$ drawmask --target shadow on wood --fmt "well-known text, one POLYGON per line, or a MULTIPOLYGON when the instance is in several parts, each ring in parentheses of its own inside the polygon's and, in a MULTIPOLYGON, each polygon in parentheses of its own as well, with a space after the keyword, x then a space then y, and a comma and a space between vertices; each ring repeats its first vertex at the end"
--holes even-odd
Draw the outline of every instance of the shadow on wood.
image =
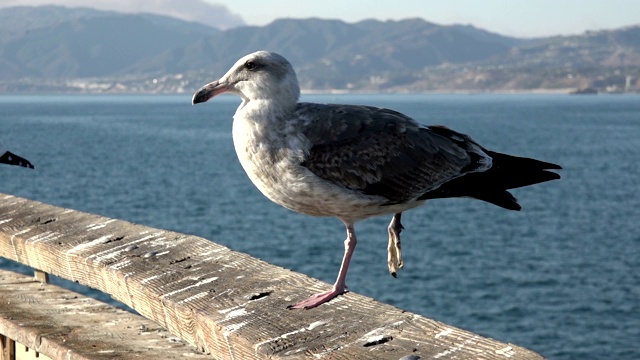
POLYGON ((287 310, 287 306, 299 299, 328 288, 328 284, 237 252, 202 238, 148 227, 119 220, 57 207, 0 193, 0 255, 49 273, 104 291, 182 339, 220 359, 287 359, 292 358, 369 359, 433 358, 447 359, 542 359, 540 355, 518 346, 486 338, 394 307, 354 293, 349 293, 317 308, 301 311, 287 310))

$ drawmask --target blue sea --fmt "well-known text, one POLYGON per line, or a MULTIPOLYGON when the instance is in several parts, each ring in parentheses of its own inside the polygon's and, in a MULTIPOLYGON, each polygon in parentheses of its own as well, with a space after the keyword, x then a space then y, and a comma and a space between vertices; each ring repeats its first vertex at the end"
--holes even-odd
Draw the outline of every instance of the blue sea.
MULTIPOLYGON (((626 95, 596 96, 545 95, 303 95, 304 101, 364 104, 387 107, 401 111, 426 124, 442 124, 469 135, 492 150, 549 161, 563 166, 562 179, 512 191, 524 208, 521 212, 508 211, 483 202, 466 199, 433 200, 423 207, 405 213, 403 239, 405 267, 394 280, 386 267, 387 217, 370 219, 356 225, 359 240, 348 278, 349 290, 486 336, 527 347, 551 359, 640 359, 640 96, 626 95)), ((192 106, 188 95, 0 96, 0 144, 31 161, 36 171, 0 165, 0 192, 179 232, 194 234, 276 264, 333 283, 343 252, 344 226, 337 219, 302 216, 271 203, 251 184, 236 158, 231 139, 232 116, 240 99, 223 95, 203 105, 192 106)), ((0 258, 0 267, 26 272, 26 268, 0 258)))

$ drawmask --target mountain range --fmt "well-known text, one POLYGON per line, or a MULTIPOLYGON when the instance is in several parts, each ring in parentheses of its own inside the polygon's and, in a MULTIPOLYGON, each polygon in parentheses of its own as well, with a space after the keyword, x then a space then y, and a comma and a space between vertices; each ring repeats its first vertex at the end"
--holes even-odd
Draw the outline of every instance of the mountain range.
POLYGON ((632 91, 640 87, 640 26, 607 31, 589 32, 581 35, 526 39, 503 36, 470 26, 434 24, 421 19, 390 21, 367 20, 356 23, 319 19, 281 19, 262 27, 244 26, 223 31, 197 23, 152 14, 127 14, 84 8, 43 6, 0 8, 0 93, 34 92, 192 92, 199 86, 222 75, 240 56, 261 49, 275 51, 287 57, 294 65, 303 89, 402 92, 439 91, 468 91, 565 90, 590 87, 603 91, 632 91))

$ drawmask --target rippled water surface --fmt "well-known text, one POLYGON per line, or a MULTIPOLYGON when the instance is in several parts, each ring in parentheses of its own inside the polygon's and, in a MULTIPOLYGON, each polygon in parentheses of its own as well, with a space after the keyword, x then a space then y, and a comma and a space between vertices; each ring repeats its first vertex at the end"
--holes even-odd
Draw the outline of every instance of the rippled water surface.
MULTIPOLYGON (((359 242, 349 274, 350 290, 477 333, 530 348, 551 359, 640 359, 640 112, 640 96, 489 95, 307 95, 305 101, 369 104, 394 108, 428 124, 442 124, 468 134, 490 149, 562 164, 562 180, 513 191, 523 206, 522 212, 507 211, 485 203, 464 199, 437 200, 404 214, 403 244, 405 267, 395 280, 386 272, 387 217, 367 220, 357 225, 359 242)), ((330 283, 334 281, 342 255, 343 226, 337 219, 304 217, 271 203, 252 186, 236 159, 231 138, 231 119, 239 99, 223 96, 203 105, 191 106, 189 96, 0 96, 0 143, 36 164, 35 171, 0 165, 0 192, 179 232, 195 234, 330 283)), ((14 263, 0 259, 0 267, 27 271, 14 263)))

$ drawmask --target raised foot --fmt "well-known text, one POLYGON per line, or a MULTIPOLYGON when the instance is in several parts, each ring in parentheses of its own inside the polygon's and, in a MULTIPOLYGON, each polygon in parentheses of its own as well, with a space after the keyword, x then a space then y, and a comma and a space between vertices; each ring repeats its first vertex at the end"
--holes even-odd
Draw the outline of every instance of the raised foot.
POLYGON ((403 268, 404 264, 402 258, 401 246, 399 233, 394 233, 390 232, 389 240, 388 253, 388 268, 390 273, 393 277, 397 277, 397 271, 403 268))
POLYGON ((334 298, 345 293, 347 291, 344 289, 338 289, 334 287, 331 290, 313 295, 306 299, 295 304, 288 306, 289 309, 308 309, 316 307, 324 303, 328 302, 334 298))
POLYGON ((396 213, 388 227, 389 238, 388 249, 388 268, 390 273, 393 277, 397 277, 397 271, 403 268, 404 264, 402 258, 401 243, 400 234, 403 229, 401 222, 401 213, 396 213))

